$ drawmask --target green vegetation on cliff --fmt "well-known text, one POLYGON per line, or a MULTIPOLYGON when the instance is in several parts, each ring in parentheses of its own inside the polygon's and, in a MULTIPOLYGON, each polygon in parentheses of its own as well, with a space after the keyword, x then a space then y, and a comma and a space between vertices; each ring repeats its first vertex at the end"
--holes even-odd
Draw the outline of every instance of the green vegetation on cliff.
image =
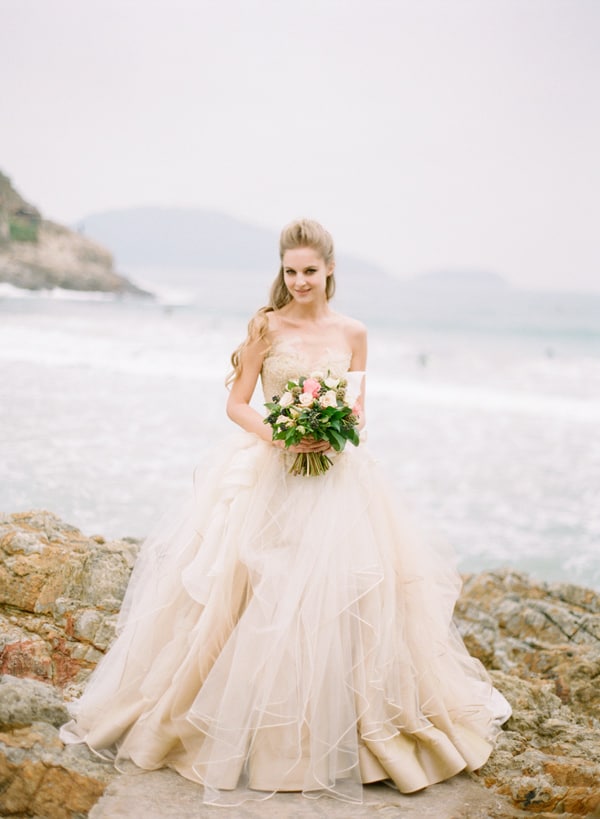
POLYGON ((39 237, 39 227, 41 216, 38 210, 23 199, 13 187, 9 178, 0 171, 0 243, 5 244, 9 242, 37 242, 39 237))
POLYGON ((115 272, 111 253, 102 246, 62 225, 43 219, 40 211, 24 199, 13 186, 8 176, 0 172, 0 281, 24 289, 35 290, 59 287, 73 290, 114 292, 149 295, 124 277, 115 272))
POLYGON ((24 219, 14 218, 9 220, 9 235, 11 241, 30 242, 37 242, 39 234, 38 229, 38 225, 24 219))

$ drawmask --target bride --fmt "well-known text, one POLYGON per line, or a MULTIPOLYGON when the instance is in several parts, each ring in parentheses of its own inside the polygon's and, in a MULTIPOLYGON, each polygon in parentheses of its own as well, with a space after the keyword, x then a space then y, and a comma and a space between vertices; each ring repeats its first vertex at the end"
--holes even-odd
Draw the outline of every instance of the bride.
POLYGON ((206 803, 233 805, 285 791, 301 791, 311 798, 326 794, 350 801, 362 801, 362 783, 385 780, 406 794, 485 764, 501 724, 510 716, 510 705, 493 687, 484 667, 468 654, 451 620, 461 580, 449 561, 423 539, 392 496, 386 480, 364 443, 329 455, 334 465, 323 475, 297 476, 288 472, 296 453, 325 452, 329 444, 308 438, 286 450, 250 403, 259 377, 266 402, 280 394, 289 379, 319 371, 336 378, 348 375, 359 383, 359 427, 365 424, 366 331, 362 323, 339 314, 329 306, 334 290, 334 251, 331 236, 316 221, 298 220, 282 230, 280 245, 281 266, 268 303, 250 322, 247 338, 234 353, 227 414, 242 429, 204 466, 192 497, 183 510, 169 514, 143 545, 124 600, 116 641, 95 670, 81 699, 72 705, 73 720, 61 729, 64 742, 83 742, 112 760, 129 759, 144 770, 168 766, 202 785, 206 803))

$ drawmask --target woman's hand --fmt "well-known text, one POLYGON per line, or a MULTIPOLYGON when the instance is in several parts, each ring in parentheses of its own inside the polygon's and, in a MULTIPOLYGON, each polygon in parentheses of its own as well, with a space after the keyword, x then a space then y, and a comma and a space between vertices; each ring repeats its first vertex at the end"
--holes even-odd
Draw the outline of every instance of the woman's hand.
MULTIPOLYGON (((299 444, 288 447, 287 451, 295 454, 304 453, 320 453, 328 451, 331 447, 328 441, 318 441, 311 437, 306 437, 301 440, 299 444)), ((274 440, 273 444, 283 449, 286 447, 282 440, 274 440)))

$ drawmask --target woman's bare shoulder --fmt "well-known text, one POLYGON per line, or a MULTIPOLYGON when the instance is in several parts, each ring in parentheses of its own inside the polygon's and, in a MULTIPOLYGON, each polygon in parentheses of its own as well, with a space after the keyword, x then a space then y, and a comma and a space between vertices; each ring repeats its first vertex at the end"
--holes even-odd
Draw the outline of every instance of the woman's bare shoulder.
POLYGON ((280 309, 273 310, 269 310, 265 315, 267 323, 267 332, 271 339, 275 336, 284 331, 289 320, 286 319, 286 313, 280 309))
POLYGON ((352 317, 341 314, 339 314, 340 325, 344 332, 351 341, 361 341, 367 338, 367 328, 365 324, 359 320, 352 317))
POLYGON ((351 364, 350 369, 363 371, 366 369, 367 353, 367 329, 364 323, 356 319, 344 315, 343 334, 352 353, 351 364))

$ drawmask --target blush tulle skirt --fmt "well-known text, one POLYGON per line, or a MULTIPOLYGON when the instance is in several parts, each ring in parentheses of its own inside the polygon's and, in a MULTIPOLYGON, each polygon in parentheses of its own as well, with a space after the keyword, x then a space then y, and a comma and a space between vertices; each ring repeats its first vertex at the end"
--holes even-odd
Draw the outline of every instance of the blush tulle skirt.
POLYGON ((386 780, 403 792, 413 792, 467 770, 477 769, 487 761, 500 725, 510 714, 510 705, 493 687, 484 667, 467 653, 451 618, 461 582, 451 555, 421 536, 392 495, 376 461, 365 446, 347 448, 323 477, 289 476, 290 456, 246 433, 238 433, 198 469, 191 498, 179 508, 170 512, 143 545, 122 606, 117 638, 92 675, 82 697, 72 705, 73 720, 60 730, 64 742, 81 742, 114 761, 128 759, 144 770, 168 766, 202 785, 205 803, 234 805, 281 791, 301 791, 308 796, 330 795, 350 801, 361 801, 363 783, 386 780))

